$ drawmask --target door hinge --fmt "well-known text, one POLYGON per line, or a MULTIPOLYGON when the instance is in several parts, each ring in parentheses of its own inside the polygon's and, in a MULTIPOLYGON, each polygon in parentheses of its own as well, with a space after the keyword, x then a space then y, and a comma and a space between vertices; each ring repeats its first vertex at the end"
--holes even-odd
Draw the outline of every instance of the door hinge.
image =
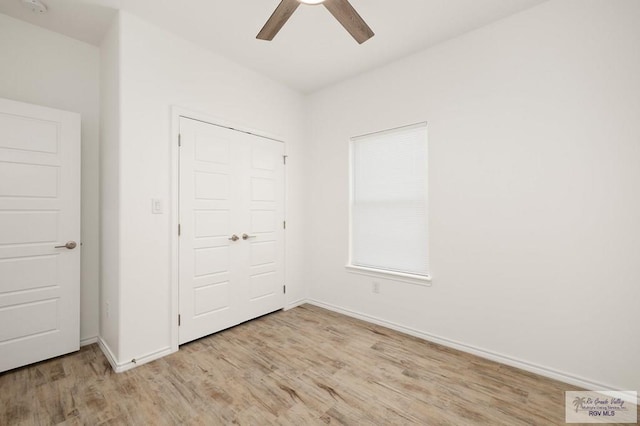
POLYGON ((288 157, 287 155, 283 155, 283 162, 286 166, 287 162, 287 157, 288 157))
POLYGON ((178 137, 178 146, 181 147, 181 134, 179 134, 178 137))
POLYGON ((181 226, 182 225, 178 224, 178 236, 182 235, 181 234, 181 226))
POLYGON ((286 221, 283 221, 283 229, 286 229, 286 221))
POLYGON ((178 318, 178 326, 181 326, 181 316, 179 313, 178 318))
POLYGON ((286 285, 284 285, 283 288, 283 293, 286 294, 286 285))

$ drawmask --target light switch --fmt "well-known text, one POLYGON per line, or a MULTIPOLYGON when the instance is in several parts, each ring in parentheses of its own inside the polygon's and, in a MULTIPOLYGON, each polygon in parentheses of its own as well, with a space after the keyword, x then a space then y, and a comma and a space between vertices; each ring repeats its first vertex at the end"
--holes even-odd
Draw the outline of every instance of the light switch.
POLYGON ((152 199, 152 214, 162 214, 163 212, 163 204, 161 199, 152 199))

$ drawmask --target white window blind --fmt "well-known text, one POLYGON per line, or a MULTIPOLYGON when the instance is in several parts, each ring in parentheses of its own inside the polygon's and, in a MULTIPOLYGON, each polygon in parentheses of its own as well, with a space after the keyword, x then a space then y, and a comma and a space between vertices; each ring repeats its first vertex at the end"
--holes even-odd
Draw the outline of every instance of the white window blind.
POLYGON ((428 277, 427 178, 427 138, 426 123, 416 125, 358 137, 352 139, 351 226, 351 265, 354 266, 428 277))

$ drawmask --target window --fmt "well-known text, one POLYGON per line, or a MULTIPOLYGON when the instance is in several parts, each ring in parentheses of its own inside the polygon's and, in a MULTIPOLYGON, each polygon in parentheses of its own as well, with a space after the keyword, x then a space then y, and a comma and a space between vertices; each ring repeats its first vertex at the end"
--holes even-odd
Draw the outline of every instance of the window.
POLYGON ((427 218, 427 136, 426 123, 381 132, 357 137, 351 138, 351 258, 348 267, 363 272, 392 274, 400 277, 429 280, 427 218))

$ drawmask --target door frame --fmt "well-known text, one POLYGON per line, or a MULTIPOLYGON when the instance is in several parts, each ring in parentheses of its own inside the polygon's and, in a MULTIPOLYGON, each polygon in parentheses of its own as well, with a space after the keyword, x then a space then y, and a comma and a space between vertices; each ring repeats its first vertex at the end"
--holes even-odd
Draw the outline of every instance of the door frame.
MULTIPOLYGON (((169 216, 170 278, 170 302, 169 313, 171 349, 173 353, 179 350, 179 329, 178 325, 179 305, 179 240, 178 233, 180 201, 179 194, 179 140, 180 118, 185 118, 199 121, 279 142, 283 144, 285 158, 287 154, 287 144, 283 138, 251 127, 244 124, 230 121, 224 118, 178 106, 172 104, 171 108, 170 143, 170 185, 168 209, 169 216)), ((284 172, 284 206, 285 218, 287 215, 288 194, 287 189, 288 175, 286 166, 284 172)), ((286 256, 287 250, 286 243, 287 239, 285 231, 284 238, 285 255, 283 267, 286 285, 286 256)), ((285 307, 287 297, 285 293, 285 307)))

